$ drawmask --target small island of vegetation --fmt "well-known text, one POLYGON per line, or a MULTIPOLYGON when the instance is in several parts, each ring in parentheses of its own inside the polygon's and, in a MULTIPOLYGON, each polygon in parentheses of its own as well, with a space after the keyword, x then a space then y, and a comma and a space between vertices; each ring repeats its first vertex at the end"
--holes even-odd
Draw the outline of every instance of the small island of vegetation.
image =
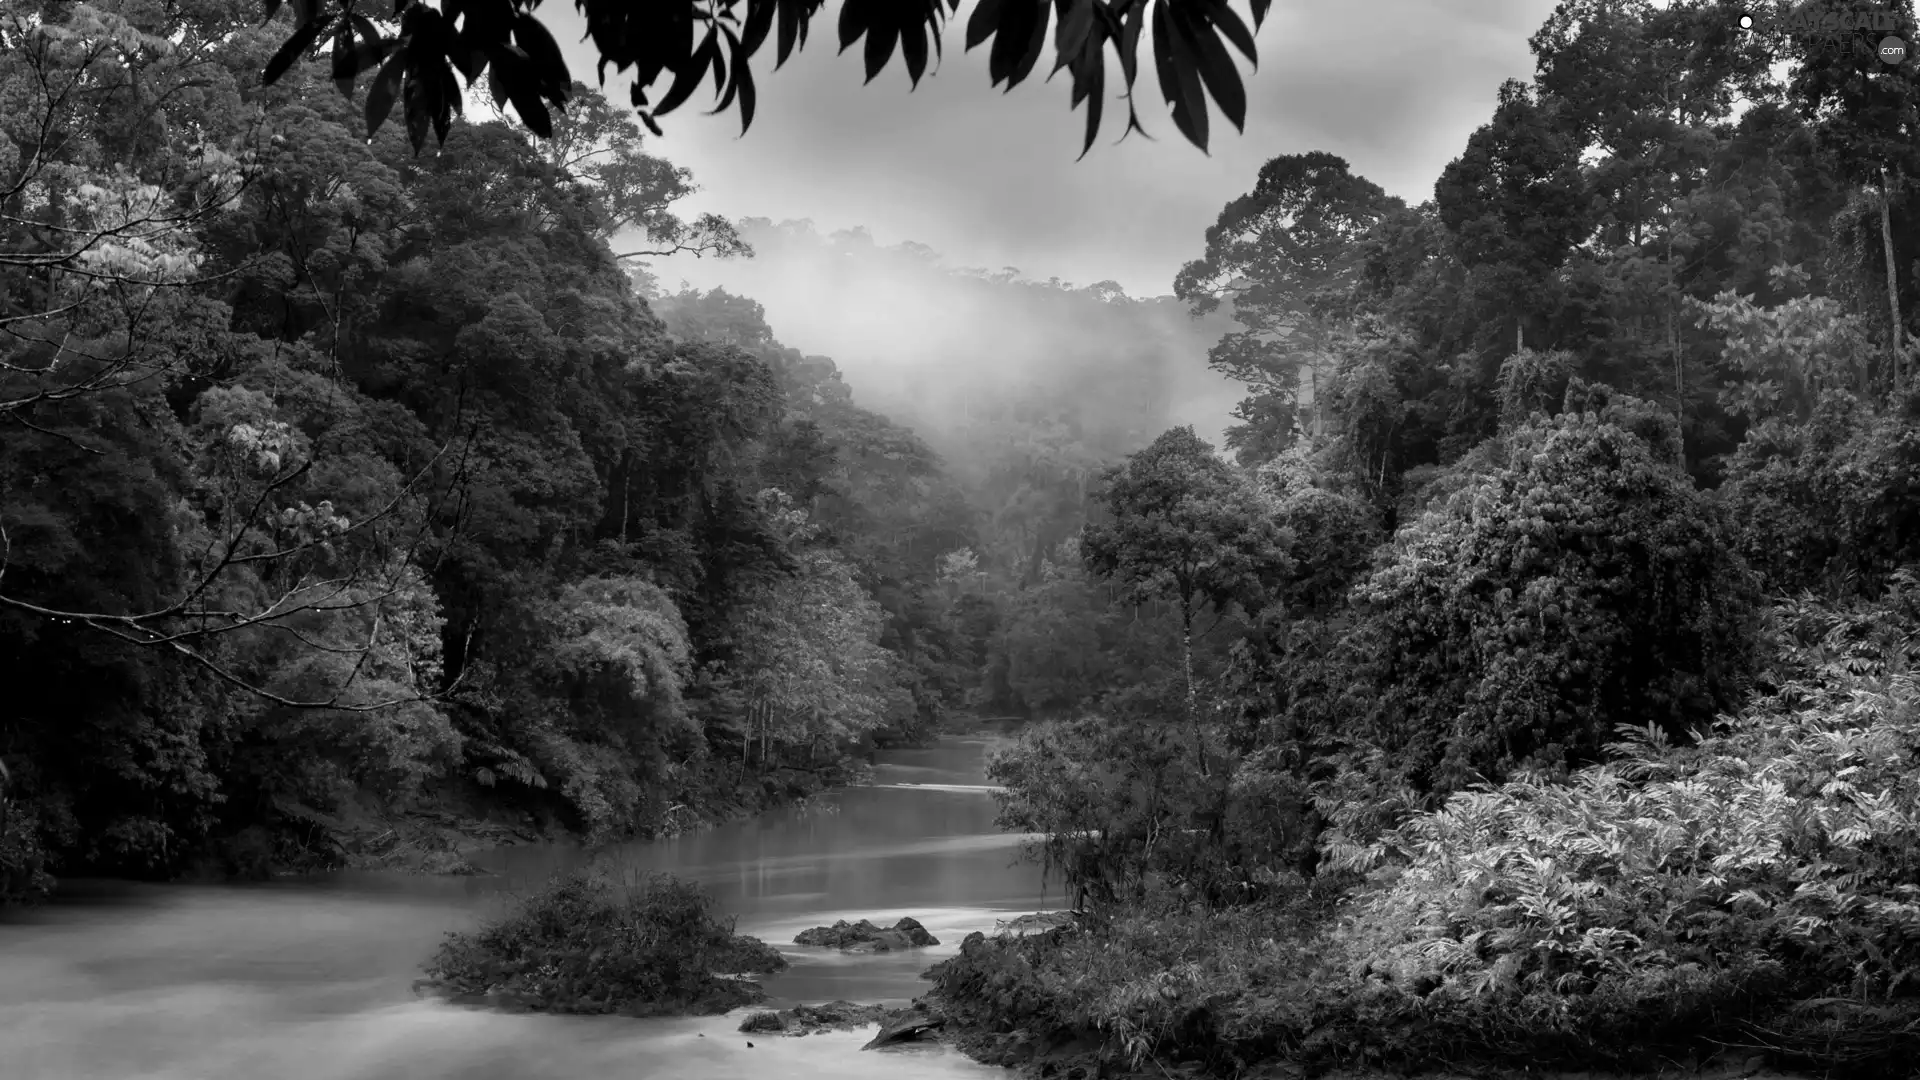
POLYGON ((428 978, 417 988, 462 1003, 535 1011, 636 1016, 720 1013, 762 1001, 766 995, 748 975, 775 972, 788 967, 778 950, 755 938, 734 934, 733 920, 715 914, 711 898, 698 886, 663 875, 650 875, 638 882, 622 880, 603 868, 559 874, 540 889, 521 899, 507 915, 474 931, 451 933, 427 967, 428 978))

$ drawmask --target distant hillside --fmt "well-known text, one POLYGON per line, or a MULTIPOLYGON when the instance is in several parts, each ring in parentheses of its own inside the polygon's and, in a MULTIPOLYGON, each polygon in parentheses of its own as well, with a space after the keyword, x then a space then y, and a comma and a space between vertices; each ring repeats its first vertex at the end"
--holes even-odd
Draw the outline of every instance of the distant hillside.
POLYGON ((959 473, 977 476, 1002 440, 1002 424, 1058 423, 1097 456, 1124 455, 1170 426, 1189 423, 1216 445, 1242 390, 1206 367, 1206 351, 1230 325, 1223 316, 1194 321, 1174 298, 1131 299, 1110 282, 1085 287, 1023 279, 1012 267, 997 271, 953 267, 923 244, 877 245, 863 229, 822 236, 810 223, 749 218, 738 224, 757 252, 751 260, 679 262, 661 270, 662 284, 671 289, 684 281, 703 290, 718 286, 761 302, 777 338, 801 351, 832 356, 864 404, 910 425, 946 456, 959 473))

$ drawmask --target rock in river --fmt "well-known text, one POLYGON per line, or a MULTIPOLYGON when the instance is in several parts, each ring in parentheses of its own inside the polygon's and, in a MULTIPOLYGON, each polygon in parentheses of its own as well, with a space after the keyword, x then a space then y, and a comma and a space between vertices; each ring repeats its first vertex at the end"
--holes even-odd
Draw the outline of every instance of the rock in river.
POLYGON ((754 1012, 739 1025, 740 1032, 801 1036, 832 1030, 850 1030, 872 1024, 886 1022, 892 1010, 880 1005, 861 1005, 844 1001, 836 1001, 820 1005, 802 1005, 790 1010, 754 1012))
POLYGON ((920 1036, 941 1029, 945 1023, 945 1016, 919 1001, 906 1008, 891 1008, 879 1005, 859 1005, 842 1000, 820 1005, 802 1005, 790 1010, 755 1012, 746 1017, 738 1029, 743 1033, 776 1034, 803 1036, 831 1030, 849 1030, 877 1023, 881 1030, 861 1049, 867 1049, 918 1040, 920 1036))
POLYGON ((939 944, 938 940, 928 933, 918 921, 910 917, 902 917, 892 928, 882 928, 866 919, 851 924, 844 920, 837 921, 832 927, 823 926, 804 931, 794 939, 796 944, 837 948, 848 951, 891 951, 939 944))

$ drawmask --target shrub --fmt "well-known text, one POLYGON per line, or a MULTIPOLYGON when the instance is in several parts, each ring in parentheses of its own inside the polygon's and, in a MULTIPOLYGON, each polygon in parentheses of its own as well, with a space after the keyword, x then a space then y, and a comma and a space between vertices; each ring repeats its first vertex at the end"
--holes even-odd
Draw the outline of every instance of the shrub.
POLYGON ((734 935, 732 920, 714 915, 711 900, 697 885, 654 874, 635 887, 617 883, 603 873, 579 872, 554 877, 544 889, 523 899, 508 916, 472 933, 451 933, 426 970, 456 994, 508 999, 537 1010, 570 1013, 616 1013, 639 1016, 678 1013, 720 1013, 765 997, 753 982, 720 973, 774 972, 787 966, 779 952, 755 938, 734 935))
POLYGON ((1137 898, 1147 874, 1200 849, 1180 836, 1209 802, 1207 783, 1195 770, 1186 740, 1177 736, 1178 705, 1142 715, 1121 705, 1104 715, 1045 722, 1026 731, 1016 745, 993 755, 987 773, 997 785, 998 824, 1003 830, 1037 836, 1027 853, 1041 861, 1047 873, 1058 872, 1077 898, 1105 904, 1137 898))
POLYGON ((1920 557, 1920 496, 1913 479, 1920 474, 1920 432, 1910 411, 1877 410, 1847 394, 1829 393, 1806 420, 1772 419, 1756 426, 1731 458, 1721 496, 1741 525, 1738 540, 1742 552, 1777 590, 1863 591, 1869 596, 1894 568, 1920 557))
MULTIPOLYGON (((40 836, 40 823, 32 807, 21 801, 10 800, 0 791, 0 906, 38 902, 51 892, 53 881, 44 869, 46 854, 40 836)), ((0 784, 5 782, 5 774, 0 772, 0 784)))
POLYGON ((1108 1059, 1204 1057, 1216 1069, 1285 1057, 1301 1065, 1390 1065, 1409 1069, 1458 1063, 1644 1069, 1666 1058, 1764 1050, 1780 1064, 1863 1078, 1905 1076, 1920 1045, 1920 678, 1920 579, 1897 573, 1888 599, 1838 608, 1804 598, 1779 607, 1769 620, 1783 653, 1765 677, 1770 692, 1678 747, 1652 724, 1607 747, 1612 759, 1556 780, 1541 772, 1460 792, 1431 812, 1412 789, 1378 785, 1381 762, 1357 760, 1321 792, 1332 812, 1321 875, 1282 904, 1199 914, 1142 902, 1080 926, 1022 939, 969 937, 959 956, 928 973, 964 1030, 1026 1030, 1046 1039, 1094 1033, 1108 1059), (1365 873, 1372 884, 1336 908, 1337 883, 1365 873))
POLYGON ((1774 1050, 1787 1059, 1866 1076, 1920 1051, 1920 883, 1920 689, 1900 656, 1891 664, 1862 664, 1824 684, 1790 683, 1685 748, 1674 748, 1651 728, 1616 746, 1617 760, 1555 785, 1537 777, 1457 794, 1438 812, 1414 816, 1382 839, 1358 867, 1399 862, 1403 869, 1337 934, 1336 947, 1354 960, 1351 977, 1389 988, 1378 1000, 1382 1014, 1431 1025, 1435 1042, 1528 1061, 1615 1058, 1623 1045, 1646 1053, 1710 1040, 1774 1050))
POLYGON ((1431 789, 1456 790, 1475 780, 1499 780, 1519 769, 1573 767, 1597 760, 1610 727, 1621 717, 1639 717, 1678 735, 1735 703, 1751 668, 1753 596, 1750 578, 1722 539, 1722 529, 1687 477, 1659 459, 1642 433, 1634 402, 1627 401, 1531 422, 1506 436, 1505 461, 1400 532, 1379 570, 1355 590, 1368 615, 1367 638, 1382 705, 1371 738, 1431 789))
POLYGON ((1297 881, 1285 903, 1216 911, 1147 915, 1135 912, 1023 937, 969 935, 959 954, 928 971, 940 1001, 964 1032, 1024 1030, 1054 1043, 1085 1035, 1096 1038, 1105 1061, 1134 1070, 1150 1059, 1202 1060, 1225 1072, 1269 1057, 1282 1047, 1297 1053, 1304 1035, 1314 1029, 1315 927, 1326 917, 1334 893, 1297 881))

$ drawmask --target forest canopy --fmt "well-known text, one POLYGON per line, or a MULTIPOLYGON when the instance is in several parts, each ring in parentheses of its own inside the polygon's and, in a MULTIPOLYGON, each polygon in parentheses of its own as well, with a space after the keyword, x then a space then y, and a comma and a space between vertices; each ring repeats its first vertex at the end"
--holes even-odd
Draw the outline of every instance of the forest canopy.
MULTIPOLYGON (((1920 1045, 1920 747, 1914 674, 1920 654, 1920 94, 1913 67, 1838 48, 1783 54, 1719 5, 1565 0, 1531 39, 1534 76, 1502 85, 1423 200, 1396 199, 1331 151, 1278 152, 1194 243, 1169 298, 947 267, 927 248, 676 212, 692 177, 657 153, 644 121, 534 64, 534 106, 575 98, 548 134, 445 114, 448 64, 526 66, 536 50, 461 52, 469 26, 521 41, 522 10, 404 6, 392 52, 346 18, 348 54, 367 46, 407 123, 378 126, 320 65, 294 64, 338 10, 298 4, 299 49, 241 0, 14 4, 0 24, 0 687, 0 895, 31 899, 62 875, 239 875, 400 861, 387 835, 452 818, 477 837, 651 838, 862 779, 866 751, 994 717, 1023 727, 990 767, 1001 815, 1088 915, 1031 937, 973 937, 933 975, 954 1022, 1011 1045, 1089 1036, 1114 1067, 1527 1065, 1631 1068, 1734 1048, 1853 1077, 1907 1076, 1920 1045), (825 308, 872 341, 811 351, 749 286, 661 291, 640 259, 685 250, 849 268, 825 308), (995 331, 970 338, 885 291, 906 279, 995 331), (1225 385, 1240 404, 1208 432, 1182 413, 1225 385)), ((904 25, 852 5, 875 70, 899 47, 911 64, 948 8, 922 4, 904 25)), ((685 56, 614 59, 704 85, 714 57, 689 34, 685 56)), ((1045 51, 1044 5, 990 7, 996 57, 1021 11, 1030 53, 1045 51)), ((740 30, 800 29, 816 3, 737 8, 740 30)), ((459 870, 444 848, 412 867, 459 870)))

